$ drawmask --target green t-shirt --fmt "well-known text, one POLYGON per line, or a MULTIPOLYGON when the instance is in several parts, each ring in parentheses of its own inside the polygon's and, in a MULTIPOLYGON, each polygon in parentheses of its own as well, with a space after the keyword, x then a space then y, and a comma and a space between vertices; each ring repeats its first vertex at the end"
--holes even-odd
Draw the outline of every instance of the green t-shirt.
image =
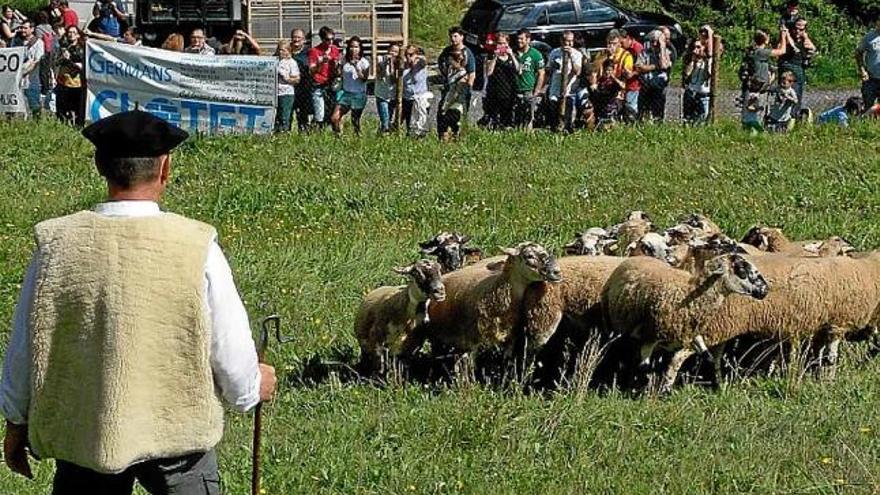
POLYGON ((538 70, 544 69, 545 65, 544 60, 540 52, 531 46, 526 52, 521 54, 516 51, 516 56, 518 61, 521 66, 521 70, 516 80, 516 90, 521 93, 526 92, 530 92, 534 90, 537 82, 537 76, 538 70))

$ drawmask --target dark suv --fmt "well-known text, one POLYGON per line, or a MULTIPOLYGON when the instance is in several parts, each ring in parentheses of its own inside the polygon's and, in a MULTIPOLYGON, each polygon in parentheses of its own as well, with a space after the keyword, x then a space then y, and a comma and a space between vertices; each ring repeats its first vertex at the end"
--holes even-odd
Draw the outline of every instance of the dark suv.
POLYGON ((562 33, 567 30, 573 31, 587 50, 605 48, 607 34, 612 29, 624 29, 640 40, 653 29, 663 25, 670 27, 672 42, 678 53, 682 55, 686 41, 678 21, 663 14, 630 11, 604 0, 552 0, 546 1, 524 0, 476 0, 466 13, 462 21, 462 27, 466 34, 465 43, 477 54, 493 51, 495 33, 514 33, 521 28, 528 28, 532 35, 533 45, 546 55, 550 49, 561 45, 562 33))

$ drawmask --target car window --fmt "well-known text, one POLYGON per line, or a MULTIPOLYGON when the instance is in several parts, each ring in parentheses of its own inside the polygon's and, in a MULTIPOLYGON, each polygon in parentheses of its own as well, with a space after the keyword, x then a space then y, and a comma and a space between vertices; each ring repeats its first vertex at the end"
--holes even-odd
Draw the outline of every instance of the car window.
POLYGON ((546 15, 542 15, 543 19, 549 20, 549 24, 574 24, 578 22, 573 3, 571 0, 563 0, 554 3, 547 7, 546 15))
POLYGON ((514 31, 520 28, 529 14, 533 10, 533 5, 519 5, 505 9, 498 23, 497 30, 500 31, 514 31))
POLYGON ((617 10, 606 4, 596 0, 580 0, 581 10, 581 22, 596 23, 612 22, 618 19, 619 14, 617 10))

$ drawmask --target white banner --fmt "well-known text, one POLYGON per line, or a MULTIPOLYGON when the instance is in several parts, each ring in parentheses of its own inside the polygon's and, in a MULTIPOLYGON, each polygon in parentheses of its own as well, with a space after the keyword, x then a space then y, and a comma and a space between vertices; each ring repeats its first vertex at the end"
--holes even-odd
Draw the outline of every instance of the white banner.
POLYGON ((23 67, 25 64, 26 48, 22 47, 4 48, 0 49, 0 113, 22 113, 26 112, 26 102, 21 85, 23 67))
POLYGON ((87 87, 86 120, 91 122, 119 112, 132 110, 138 107, 189 131, 208 133, 268 133, 273 130, 277 97, 277 60, 273 57, 251 56, 208 56, 175 52, 153 48, 135 47, 119 43, 87 40, 86 71, 87 87))

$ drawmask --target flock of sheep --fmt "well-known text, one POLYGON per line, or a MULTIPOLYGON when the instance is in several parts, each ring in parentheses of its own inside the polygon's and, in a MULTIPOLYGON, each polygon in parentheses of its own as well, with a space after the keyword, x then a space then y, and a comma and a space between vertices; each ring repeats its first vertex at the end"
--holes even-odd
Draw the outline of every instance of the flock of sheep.
POLYGON ((788 240, 778 228, 753 227, 739 243, 730 239, 707 217, 693 213, 666 231, 658 231, 645 213, 632 211, 623 222, 612 227, 588 229, 563 248, 566 255, 558 259, 540 245, 529 241, 503 250, 503 255, 482 259, 481 251, 466 245, 468 238, 456 233, 442 233, 421 244, 422 254, 436 257, 437 261, 425 259, 394 271, 409 278, 407 286, 377 288, 365 296, 356 318, 355 331, 361 350, 360 372, 371 375, 386 373, 390 358, 406 363, 428 342, 433 355, 460 355, 500 349, 507 358, 538 355, 564 322, 566 338, 601 335, 618 347, 619 362, 615 366, 629 377, 619 383, 635 387, 655 372, 660 392, 671 389, 684 362, 696 353, 715 364, 715 385, 726 345, 741 338, 755 338, 800 350, 800 343, 810 342, 818 361, 833 371, 841 341, 872 336, 880 319, 880 252, 857 253, 839 236, 822 241, 795 242, 788 240))

